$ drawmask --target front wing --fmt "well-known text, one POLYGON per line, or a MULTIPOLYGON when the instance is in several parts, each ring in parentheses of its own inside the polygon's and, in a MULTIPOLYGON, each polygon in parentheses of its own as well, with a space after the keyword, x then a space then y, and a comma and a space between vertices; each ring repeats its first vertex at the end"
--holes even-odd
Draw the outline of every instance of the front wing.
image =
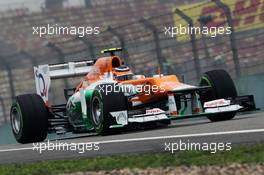
POLYGON ((200 117, 205 117, 214 116, 220 114, 224 115, 233 112, 237 113, 238 112, 242 112, 259 110, 260 109, 256 108, 253 95, 248 95, 246 96, 240 96, 232 98, 224 99, 229 101, 230 103, 228 105, 216 106, 211 106, 202 110, 202 112, 190 114, 187 115, 183 114, 172 115, 167 112, 163 110, 158 108, 154 108, 146 110, 145 113, 134 115, 133 112, 129 111, 118 111, 110 113, 112 116, 116 118, 117 125, 113 125, 109 127, 111 128, 120 127, 127 125, 129 123, 143 123, 156 121, 167 120, 177 120, 193 118, 200 117))

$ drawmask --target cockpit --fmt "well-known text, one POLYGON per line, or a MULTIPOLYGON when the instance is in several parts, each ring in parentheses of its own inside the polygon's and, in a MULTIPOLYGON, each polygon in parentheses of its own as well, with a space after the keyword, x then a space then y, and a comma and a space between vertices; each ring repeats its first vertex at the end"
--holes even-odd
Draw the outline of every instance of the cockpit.
POLYGON ((131 80, 142 79, 146 77, 142 75, 134 75, 128 66, 127 66, 123 64, 124 65, 122 65, 118 67, 114 68, 114 78, 118 81, 122 81, 131 80))

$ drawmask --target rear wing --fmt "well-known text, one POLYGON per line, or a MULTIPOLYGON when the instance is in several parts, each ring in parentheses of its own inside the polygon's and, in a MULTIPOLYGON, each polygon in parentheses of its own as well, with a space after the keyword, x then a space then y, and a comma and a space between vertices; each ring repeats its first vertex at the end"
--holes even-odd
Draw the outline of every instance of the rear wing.
POLYGON ((72 62, 60 64, 48 65, 39 65, 38 67, 34 67, 34 72, 36 88, 37 94, 41 96, 45 103, 49 102, 48 101, 48 99, 49 89, 51 84, 51 80, 56 79, 70 78, 78 76, 83 76, 90 72, 91 68, 95 61, 93 60, 89 60, 91 61, 86 61, 72 62))

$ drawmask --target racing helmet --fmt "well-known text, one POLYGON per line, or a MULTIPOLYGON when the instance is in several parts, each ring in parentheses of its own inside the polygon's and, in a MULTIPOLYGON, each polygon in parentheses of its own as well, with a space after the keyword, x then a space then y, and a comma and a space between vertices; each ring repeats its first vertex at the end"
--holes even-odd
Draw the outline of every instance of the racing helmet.
POLYGON ((114 68, 114 75, 116 80, 120 81, 131 80, 133 78, 133 74, 128 66, 127 66, 123 64, 124 65, 122 65, 118 67, 114 68))

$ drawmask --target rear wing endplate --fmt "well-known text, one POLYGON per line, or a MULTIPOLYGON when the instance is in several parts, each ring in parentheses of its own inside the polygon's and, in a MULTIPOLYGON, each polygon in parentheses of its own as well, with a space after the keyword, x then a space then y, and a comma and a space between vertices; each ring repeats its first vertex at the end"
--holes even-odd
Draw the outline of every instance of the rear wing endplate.
POLYGON ((48 65, 39 65, 38 67, 34 67, 34 72, 36 88, 37 94, 41 96, 45 103, 49 102, 48 101, 48 98, 49 90, 52 78, 53 79, 57 79, 70 78, 78 76, 83 76, 89 73, 94 63, 94 60, 89 60, 91 61, 86 61, 72 62, 60 64, 48 65))

